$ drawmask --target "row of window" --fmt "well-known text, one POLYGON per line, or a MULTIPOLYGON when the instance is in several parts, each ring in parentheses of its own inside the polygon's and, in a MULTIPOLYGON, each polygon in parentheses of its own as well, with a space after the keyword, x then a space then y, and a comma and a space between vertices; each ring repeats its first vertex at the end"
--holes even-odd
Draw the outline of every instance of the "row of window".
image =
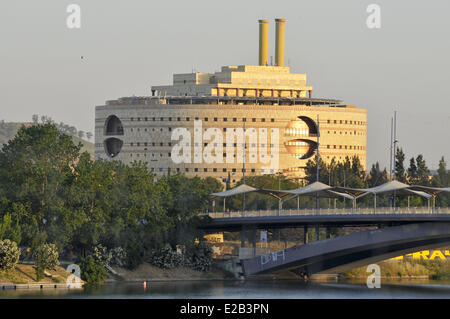
MULTIPOLYGON (((244 170, 241 168, 234 168, 230 169, 224 168, 221 169, 217 168, 195 168, 191 169, 187 168, 182 169, 178 168, 150 168, 151 172, 159 171, 160 172, 167 171, 171 171, 182 172, 180 171, 189 172, 225 172, 223 173, 232 172, 241 172, 244 170)), ((256 173, 256 168, 251 168, 253 169, 245 169, 245 172, 249 172, 256 173)), ((265 173, 265 169, 258 169, 261 173, 265 173)), ((272 172, 273 174, 274 170, 272 169, 267 169, 267 172, 272 172)), ((145 162, 146 165, 149 162, 145 162)))
POLYGON ((343 120, 339 120, 339 123, 338 120, 327 120, 327 124, 345 124, 362 125, 366 125, 366 122, 361 121, 343 120))
MULTIPOLYGON (((364 135, 364 132, 361 132, 353 131, 353 135, 364 135)), ((341 131, 339 132, 341 135, 344 134, 346 135, 347 133, 347 131, 341 131)), ((327 131, 328 134, 331 134, 331 131, 327 131)), ((352 135, 352 131, 349 131, 349 134, 352 135)), ((337 131, 334 131, 334 134, 337 134, 337 131)))
MULTIPOLYGON (((151 142, 153 143, 144 142, 142 143, 138 142, 137 141, 136 146, 141 146, 141 144, 146 147, 151 145, 152 146, 157 146, 157 144, 160 146, 164 146, 164 143, 160 142, 160 143, 151 142)), ((238 144, 241 146, 245 146, 243 147, 248 148, 249 144, 245 143, 245 145, 244 145, 241 143, 238 144)), ((256 143, 251 143, 250 145, 252 148, 257 147, 256 143)), ((167 146, 172 146, 172 143, 168 141, 167 146)), ((218 143, 213 143, 214 147, 218 147, 218 143)), ((227 147, 228 144, 227 143, 223 143, 223 147, 227 147)), ((202 144, 206 147, 209 143, 206 142, 202 144)), ((134 146, 136 145, 132 142, 131 141, 130 146, 134 146)), ((199 145, 199 143, 194 143, 194 144, 197 148, 199 145)), ((233 143, 233 147, 237 147, 237 143, 233 143)), ((261 147, 263 148, 267 145, 265 144, 261 144, 261 147)), ((270 147, 274 147, 274 144, 270 144, 270 147)), ((189 146, 188 142, 185 146, 189 146)))
POLYGON ((365 150, 365 148, 364 146, 346 145, 327 145, 327 149, 340 149, 361 150, 365 150))
MULTIPOLYGON (((157 121, 157 117, 151 117, 153 118, 145 117, 143 118, 137 117, 136 120, 141 122, 141 118, 144 121, 157 121)), ((234 117, 229 119, 231 120, 229 121, 237 122, 238 118, 234 117)), ((183 121, 183 118, 177 116, 176 121, 183 121)), ((209 117, 206 117, 201 119, 205 121, 205 122, 209 121, 209 117)), ((213 119, 214 123, 215 122, 219 121, 219 118, 215 117, 213 119)), ((228 121, 228 117, 224 117, 222 121, 227 122, 228 121)), ((251 121, 253 122, 257 122, 257 118, 252 118, 251 121)), ((261 118, 260 121, 262 122, 266 122, 266 118, 261 118)), ((187 117, 186 116, 185 121, 190 121, 191 117, 187 117)), ((160 117, 159 119, 160 121, 164 121, 165 117, 160 117)), ((275 122, 275 118, 271 118, 269 122, 275 122)), ((172 121, 172 117, 168 117, 167 119, 168 121, 172 121)), ((242 122, 246 122, 247 120, 246 118, 242 118, 242 122)), ((136 119, 135 118, 131 117, 129 121, 133 121, 136 119)), ((200 120, 200 118, 195 116, 195 120, 200 120)))
MULTIPOLYGON (((130 121, 157 121, 158 118, 161 122, 165 120, 170 121, 173 119, 177 121, 183 121, 183 119, 186 121, 190 121, 191 117, 184 117, 186 118, 178 117, 174 118, 170 117, 167 118, 163 117, 142 117, 144 118, 139 117, 135 118, 131 116, 130 121)), ((362 125, 366 125, 366 122, 362 121, 344 120, 332 120, 328 119, 327 124, 339 124, 362 125)), ((238 118, 234 117, 229 120, 237 123, 238 118)), ((215 122, 219 121, 219 117, 214 117, 212 120, 215 122)), ((260 122, 266 122, 266 118, 260 118, 260 122)), ((209 117, 206 117, 201 119, 209 122, 209 117)), ((252 118, 251 121, 253 122, 257 122, 257 118, 252 118)), ((228 118, 224 116, 223 121, 226 122, 228 121, 228 118)), ((269 122, 275 122, 275 118, 271 118, 269 122)), ((242 122, 247 121, 247 118, 242 118, 242 122)), ((195 120, 200 120, 200 117, 195 117, 195 120)), ((240 117, 238 121, 241 121, 240 117)))
MULTIPOLYGON (((327 145, 326 149, 345 149, 364 150, 364 146, 346 145, 327 145)), ((306 143, 304 142, 299 142, 295 141, 297 142, 287 142, 287 145, 300 146, 306 145, 306 143)), ((142 146, 148 147, 150 143, 145 142, 141 144, 143 145, 142 146)), ((157 146, 155 142, 151 142, 151 146, 157 146)), ((166 146, 172 146, 172 142, 168 142, 166 146)), ((250 147, 256 147, 256 143, 252 143, 250 147)), ((141 146, 140 142, 136 142, 136 146, 141 146)), ((130 142, 130 146, 134 146, 134 142, 130 142)), ((227 143, 223 143, 223 147, 227 147, 227 143)), ((233 143, 233 147, 237 147, 237 143, 233 143)), ((161 147, 165 145, 161 142, 162 143, 158 143, 161 147)), ((203 143, 205 147, 208 146, 208 143, 203 143)), ((214 147, 216 147, 219 145, 216 143, 214 143, 214 147)), ((248 144, 246 143, 244 148, 248 148, 248 144)), ((265 148, 265 144, 262 144, 261 147, 265 148)), ((270 147, 274 147, 274 144, 270 144, 270 147)), ((195 146, 199 146, 198 143, 195 143, 195 146)), ((188 146, 190 145, 185 145, 188 146)))
MULTIPOLYGON (((265 158, 266 155, 264 154, 261 154, 260 156, 261 158, 265 158)), ((140 157, 140 154, 136 152, 135 157, 140 157)), ((170 159, 171 156, 171 153, 167 153, 167 155, 170 159)), ((223 153, 223 157, 227 157, 227 153, 223 153)), ((215 157, 219 155, 220 154, 212 154, 213 157, 215 157)), ((153 156, 154 158, 156 153, 149 153, 152 154, 152 158, 153 156)), ((255 154, 251 154, 251 157, 254 158, 255 158, 255 154)), ((275 157, 272 155, 267 155, 268 156, 271 158, 275 157)), ((143 156, 146 157, 147 157, 147 153, 144 153, 143 156)), ((163 154, 161 153, 159 153, 160 157, 163 157, 163 154)), ((133 157, 133 153, 130 153, 130 157, 133 157)), ((233 154, 233 157, 236 158, 236 154, 233 154)))

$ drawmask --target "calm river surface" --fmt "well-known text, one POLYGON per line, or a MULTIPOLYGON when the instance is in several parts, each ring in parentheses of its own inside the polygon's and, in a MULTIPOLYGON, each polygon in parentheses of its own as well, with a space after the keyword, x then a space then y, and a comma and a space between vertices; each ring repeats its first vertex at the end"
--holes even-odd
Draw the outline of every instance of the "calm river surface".
POLYGON ((276 281, 195 281, 173 282, 148 282, 145 290, 142 283, 111 283, 96 287, 86 287, 80 290, 53 289, 37 290, 8 290, 0 291, 0 298, 130 298, 136 299, 145 298, 185 298, 196 299, 219 298, 231 298, 235 299, 256 298, 299 299, 342 298, 346 299, 353 298, 359 299, 374 298, 446 298, 450 299, 450 281, 432 281, 428 280, 416 281, 410 280, 382 281, 380 289, 370 289, 361 281, 317 282, 306 283, 299 281, 290 281, 278 280, 276 281))

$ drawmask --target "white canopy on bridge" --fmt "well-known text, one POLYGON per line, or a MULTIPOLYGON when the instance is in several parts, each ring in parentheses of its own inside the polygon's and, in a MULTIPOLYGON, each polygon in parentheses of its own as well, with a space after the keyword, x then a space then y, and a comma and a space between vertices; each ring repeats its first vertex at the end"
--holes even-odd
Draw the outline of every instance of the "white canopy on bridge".
POLYGON ((396 180, 395 180, 370 188, 365 189, 357 188, 337 187, 333 188, 337 191, 342 192, 349 194, 355 198, 360 198, 370 194, 376 195, 389 192, 395 192, 396 194, 411 195, 415 195, 424 197, 428 199, 432 196, 427 193, 418 189, 411 189, 411 186, 396 180))
POLYGON ((210 194, 210 196, 215 197, 227 197, 242 194, 258 191, 258 189, 245 184, 242 184, 234 188, 221 192, 214 193, 210 194))
POLYGON ((411 190, 415 191, 424 192, 433 196, 435 196, 440 193, 443 192, 450 192, 450 187, 442 188, 436 187, 432 187, 416 185, 412 185, 408 188, 411 190))
POLYGON ((320 182, 314 182, 306 186, 291 190, 287 190, 283 192, 297 196, 315 196, 316 194, 320 197, 335 198, 344 197, 353 200, 353 197, 347 194, 334 191, 335 188, 320 182))

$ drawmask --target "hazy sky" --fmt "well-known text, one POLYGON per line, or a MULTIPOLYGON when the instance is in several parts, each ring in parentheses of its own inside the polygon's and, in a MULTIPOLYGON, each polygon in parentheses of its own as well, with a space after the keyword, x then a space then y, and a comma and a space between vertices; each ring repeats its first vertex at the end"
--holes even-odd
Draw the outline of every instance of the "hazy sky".
POLYGON ((0 118, 9 121, 30 121, 32 114, 48 115, 58 122, 62 121, 85 131, 94 131, 94 108, 107 100, 130 95, 150 95, 150 85, 171 84, 173 74, 196 71, 215 72, 223 65, 258 64, 258 18, 269 18, 269 55, 273 55, 275 18, 287 18, 285 60, 290 62, 292 72, 308 74, 308 83, 314 87, 313 97, 336 98, 368 110, 368 168, 377 160, 384 166, 389 167, 390 119, 396 109, 398 114, 398 139, 407 156, 407 165, 411 156, 423 153, 430 169, 436 168, 440 157, 450 158, 450 98, 450 1, 373 0, 321 1, 248 1, 182 0, 178 1, 46 0, 35 1, 1 0, 0 5, 0 118), (81 6, 81 29, 69 29, 66 25, 66 8, 71 2, 81 6), (381 29, 370 29, 366 26, 367 6, 373 3, 381 6, 381 29))

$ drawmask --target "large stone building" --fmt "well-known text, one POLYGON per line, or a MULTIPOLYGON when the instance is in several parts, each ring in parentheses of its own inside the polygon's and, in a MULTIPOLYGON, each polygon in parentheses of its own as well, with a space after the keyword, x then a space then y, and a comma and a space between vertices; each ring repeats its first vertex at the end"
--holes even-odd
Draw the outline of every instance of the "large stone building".
POLYGON ((174 74, 172 85, 151 87, 152 96, 118 98, 96 108, 95 157, 120 160, 126 163, 141 161, 147 164, 149 169, 158 175, 181 172, 189 176, 211 176, 223 179, 230 175, 233 180, 241 179, 244 164, 246 175, 274 173, 281 173, 294 177, 302 177, 305 164, 316 153, 318 139, 320 157, 326 161, 343 161, 346 157, 358 156, 365 169, 366 162, 366 141, 367 115, 365 110, 334 99, 312 98, 313 87, 307 84, 306 74, 293 74, 284 64, 284 19, 276 19, 276 42, 275 65, 268 65, 267 52, 268 20, 260 20, 260 32, 259 65, 224 66, 219 73, 204 73, 174 74))

